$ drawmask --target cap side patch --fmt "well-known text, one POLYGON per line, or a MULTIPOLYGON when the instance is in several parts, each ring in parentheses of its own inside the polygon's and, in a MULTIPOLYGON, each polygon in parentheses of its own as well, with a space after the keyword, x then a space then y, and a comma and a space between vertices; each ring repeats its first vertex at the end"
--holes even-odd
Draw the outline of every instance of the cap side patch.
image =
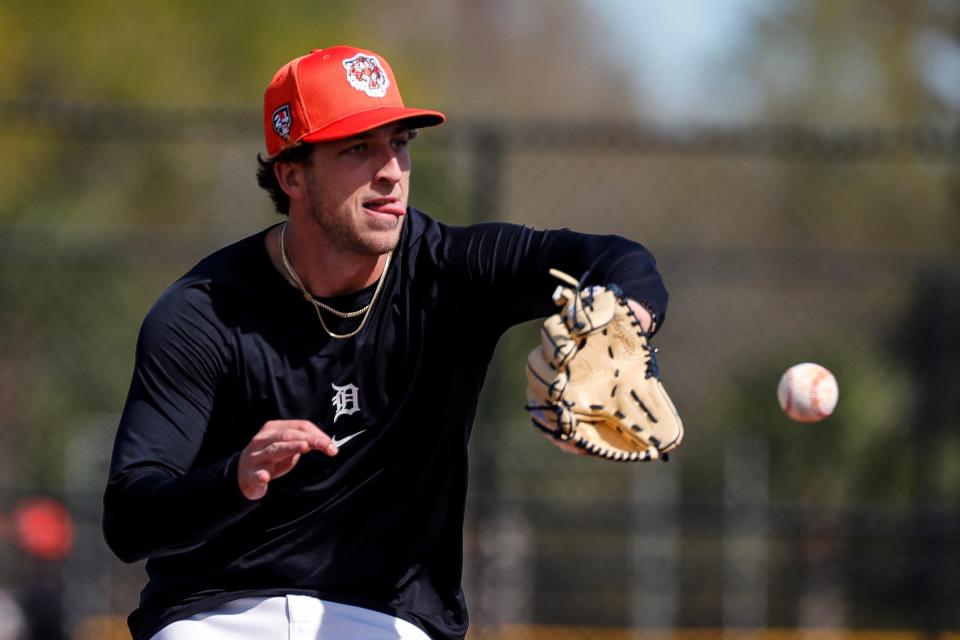
POLYGON ((272 116, 272 125, 273 131, 282 138, 287 139, 290 133, 292 125, 292 117, 290 104, 286 103, 273 111, 272 116))

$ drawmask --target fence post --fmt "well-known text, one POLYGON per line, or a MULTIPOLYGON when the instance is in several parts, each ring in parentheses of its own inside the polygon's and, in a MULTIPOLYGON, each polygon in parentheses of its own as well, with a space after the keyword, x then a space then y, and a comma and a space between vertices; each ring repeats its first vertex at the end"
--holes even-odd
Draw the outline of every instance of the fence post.
POLYGON ((470 136, 470 141, 473 159, 472 183, 473 187, 470 206, 470 222, 475 223, 501 217, 504 213, 499 210, 502 205, 502 197, 504 142, 502 133, 492 125, 478 124, 473 127, 470 136))
POLYGON ((648 637, 645 631, 671 632, 678 623, 680 592, 679 495, 680 462, 673 458, 668 464, 650 463, 638 465, 633 474, 632 493, 632 534, 631 546, 633 585, 630 607, 634 638, 648 637))
MULTIPOLYGON (((515 579, 503 565, 501 542, 508 539, 512 545, 509 554, 513 563, 524 555, 524 528, 519 518, 522 514, 508 504, 502 490, 502 457, 498 451, 506 425, 494 418, 498 413, 496 406, 482 406, 476 420, 470 454, 471 500, 468 507, 473 525, 473 557, 467 559, 472 570, 476 595, 472 597, 471 617, 488 628, 496 628, 506 620, 518 617, 516 610, 505 611, 502 607, 504 599, 502 589, 505 580, 515 579), (478 442, 476 428, 484 431, 478 442)), ((492 219, 500 204, 503 143, 496 130, 489 126, 477 125, 470 128, 467 135, 469 153, 468 168, 471 188, 468 207, 469 222, 473 224, 492 219)), ((485 382, 487 398, 498 398, 497 385, 503 383, 491 376, 485 382)), ((530 604, 525 596, 516 598, 515 605, 530 604)), ((521 593, 527 587, 519 586, 521 593)))
POLYGON ((723 578, 722 611, 724 629, 737 628, 764 629, 767 623, 767 599, 769 475, 769 455, 767 442, 756 438, 744 437, 730 441, 725 449, 724 468, 723 578))
POLYGON ((926 631, 932 637, 942 632, 948 623, 948 612, 954 609, 942 564, 947 556, 947 529, 938 513, 937 505, 946 503, 946 496, 937 481, 937 453, 944 443, 960 385, 956 381, 956 368, 960 361, 960 340, 957 336, 960 307, 955 294, 960 278, 941 268, 925 273, 917 284, 912 315, 901 330, 900 345, 908 367, 917 381, 913 429, 915 459, 913 497, 916 506, 912 539, 918 541, 909 551, 917 559, 912 565, 910 580, 919 605, 925 608, 926 631))

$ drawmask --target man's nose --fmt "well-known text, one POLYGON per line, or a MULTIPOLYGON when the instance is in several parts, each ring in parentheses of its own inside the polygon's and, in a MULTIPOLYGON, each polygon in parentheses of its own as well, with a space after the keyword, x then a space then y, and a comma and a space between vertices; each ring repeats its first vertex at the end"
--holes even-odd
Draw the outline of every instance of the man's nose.
POLYGON ((396 153, 392 152, 385 157, 383 162, 378 169, 375 176, 376 180, 384 180, 395 184, 401 180, 403 173, 403 169, 400 159, 396 153))

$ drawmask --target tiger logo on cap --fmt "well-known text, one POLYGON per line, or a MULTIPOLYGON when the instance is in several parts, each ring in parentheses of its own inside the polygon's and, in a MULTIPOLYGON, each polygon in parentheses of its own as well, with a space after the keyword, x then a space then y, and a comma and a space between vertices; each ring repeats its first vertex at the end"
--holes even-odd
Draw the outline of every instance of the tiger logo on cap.
POLYGON ((387 75, 377 58, 364 54, 358 54, 342 62, 345 68, 347 80, 353 88, 375 98, 383 98, 390 83, 387 75))

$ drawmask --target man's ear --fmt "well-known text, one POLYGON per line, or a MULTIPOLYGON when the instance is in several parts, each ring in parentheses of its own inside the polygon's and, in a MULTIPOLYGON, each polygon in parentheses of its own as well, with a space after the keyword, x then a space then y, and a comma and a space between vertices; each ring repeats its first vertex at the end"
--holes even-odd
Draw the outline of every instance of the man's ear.
POLYGON ((273 168, 276 179, 280 186, 291 200, 298 200, 303 199, 306 195, 304 169, 304 164, 297 162, 276 162, 273 168))

